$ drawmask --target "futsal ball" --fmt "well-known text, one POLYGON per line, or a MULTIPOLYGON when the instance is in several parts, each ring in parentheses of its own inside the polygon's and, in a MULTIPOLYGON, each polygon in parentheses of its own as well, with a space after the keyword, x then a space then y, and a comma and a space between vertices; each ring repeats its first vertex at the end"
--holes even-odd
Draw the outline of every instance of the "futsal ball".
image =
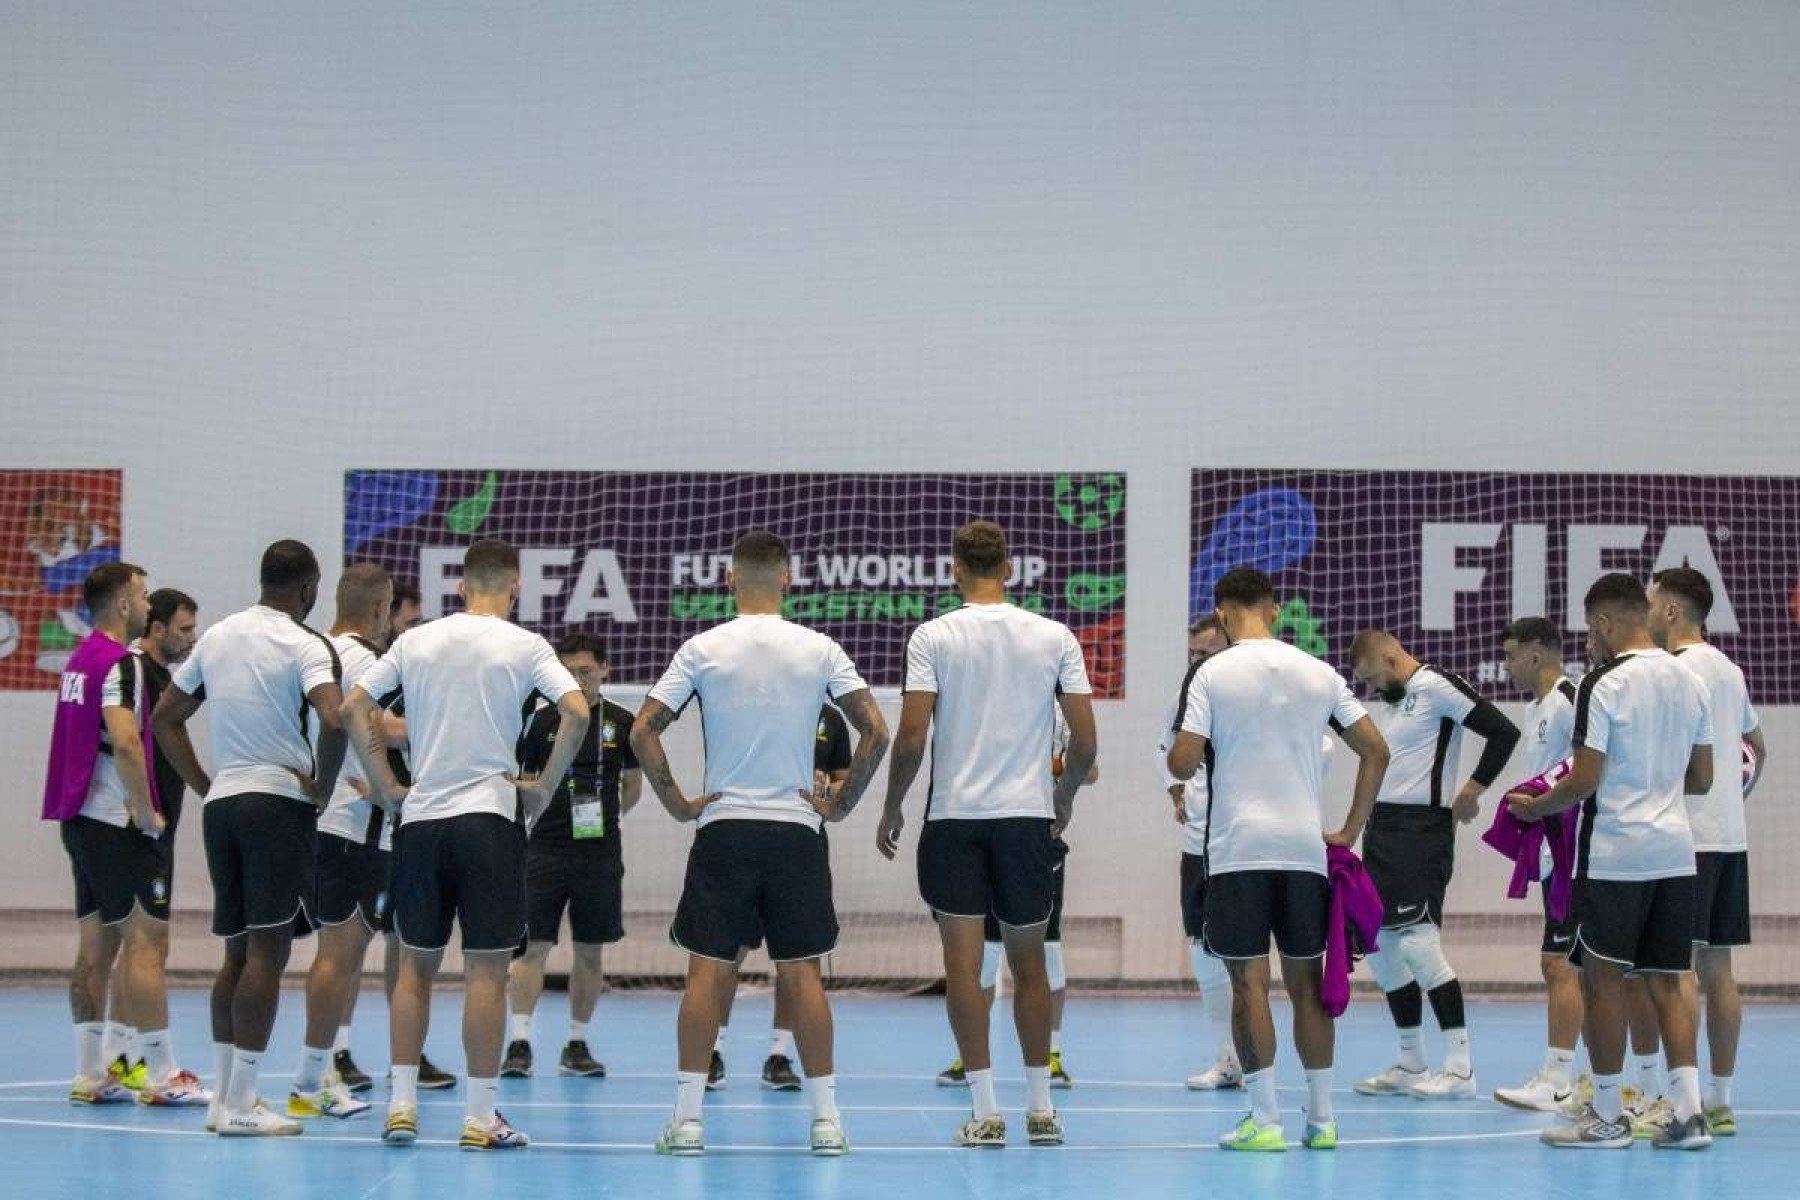
POLYGON ((10 612, 0 610, 0 659, 8 658, 18 650, 20 640, 20 628, 18 622, 10 612))

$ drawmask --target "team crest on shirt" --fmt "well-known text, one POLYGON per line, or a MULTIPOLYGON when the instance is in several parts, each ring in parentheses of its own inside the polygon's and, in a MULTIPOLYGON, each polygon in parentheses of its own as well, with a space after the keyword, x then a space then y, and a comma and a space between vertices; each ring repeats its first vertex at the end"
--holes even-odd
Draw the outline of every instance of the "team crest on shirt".
POLYGON ((151 890, 154 901, 160 904, 167 899, 167 883, 161 876, 153 880, 151 890))
POLYGON ((609 743, 614 741, 616 737, 616 726, 612 721, 606 721, 602 727, 602 738, 609 743))
POLYGON ((1402 706, 1402 711, 1404 715, 1409 716, 1413 715, 1416 709, 1417 701, 1417 694, 1408 694, 1405 699, 1402 706))
POLYGON ((1537 742, 1541 745, 1545 743, 1547 739, 1547 729, 1548 723, 1547 718, 1540 720, 1537 733, 1537 742))
POLYGON ((385 916, 389 900, 388 893, 384 891, 377 896, 374 903, 374 915, 378 920, 385 916))

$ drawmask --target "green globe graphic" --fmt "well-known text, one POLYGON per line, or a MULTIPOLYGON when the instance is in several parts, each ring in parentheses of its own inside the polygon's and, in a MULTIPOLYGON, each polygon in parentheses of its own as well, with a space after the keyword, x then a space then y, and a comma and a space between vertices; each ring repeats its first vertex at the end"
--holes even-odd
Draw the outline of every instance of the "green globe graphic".
POLYGON ((1079 530, 1090 531, 1105 528, 1118 519, 1124 505, 1125 487, 1123 476, 1115 474, 1093 476, 1062 475, 1057 477, 1054 487, 1054 501, 1057 514, 1063 522, 1079 530))

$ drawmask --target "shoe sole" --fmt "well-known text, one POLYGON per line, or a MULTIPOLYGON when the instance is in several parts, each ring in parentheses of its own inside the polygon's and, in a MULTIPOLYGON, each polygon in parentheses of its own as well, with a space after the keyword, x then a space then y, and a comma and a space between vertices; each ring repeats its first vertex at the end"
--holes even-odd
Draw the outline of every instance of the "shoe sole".
POLYGON ((325 1112, 301 1114, 288 1110, 287 1115, 288 1119, 301 1122, 312 1121, 350 1120, 361 1116, 365 1116, 372 1111, 372 1106, 365 1106, 354 1111, 341 1113, 325 1112))
POLYGON ((1517 1111, 1552 1113, 1561 1113, 1563 1105, 1567 1103, 1567 1099, 1556 1102, 1547 1107, 1542 1105, 1529 1103, 1509 1098, 1497 1091, 1493 1098, 1497 1103, 1517 1111))
POLYGON ((1241 1081, 1235 1082, 1204 1085, 1195 1084, 1190 1082, 1185 1085, 1187 1090, 1191 1092, 1207 1092, 1241 1090, 1243 1086, 1241 1081))
POLYGON ((1630 1150, 1634 1143, 1632 1139, 1619 1138, 1602 1141, 1574 1142, 1555 1142, 1541 1143, 1556 1149, 1579 1150, 1630 1150))
POLYGON ((1053 1080, 1050 1085, 1053 1090, 1072 1090, 1075 1085, 1073 1079, 1061 1080, 1053 1080))
POLYGON ((1411 1094, 1404 1089, 1398 1088, 1391 1089, 1370 1087, 1357 1083, 1353 1089, 1356 1094, 1367 1097, 1382 1098, 1405 1097, 1411 1094))
POLYGON ((969 1086, 966 1080, 950 1080, 939 1078, 936 1082, 936 1086, 943 1088, 965 1088, 969 1086))
POLYGON ((803 1091, 802 1086, 799 1082, 772 1082, 765 1079, 761 1085, 764 1090, 775 1092, 788 1093, 803 1091))
POLYGON ((1709 1148, 1713 1144, 1713 1139, 1710 1135, 1703 1138, 1691 1138, 1676 1142, 1659 1142, 1653 1143, 1653 1148, 1657 1150, 1688 1151, 1697 1151, 1709 1148))
POLYGON ((343 1081, 346 1089, 353 1094, 361 1094, 372 1090, 374 1082, 370 1079, 364 1079, 359 1082, 343 1081))
POLYGON ((299 1128, 272 1130, 238 1130, 227 1127, 218 1129, 216 1134, 221 1137, 236 1138, 281 1137, 299 1136, 303 1130, 299 1128))
POLYGON ((457 1080, 453 1079, 448 1080, 436 1080, 429 1082, 421 1080, 416 1085, 419 1090, 434 1091, 455 1089, 457 1080))
POLYGON ((1004 1149, 1007 1144, 1003 1141, 982 1141, 958 1140, 956 1145, 963 1148, 978 1149, 1004 1149))
POLYGON ((816 1157, 841 1157, 848 1154, 848 1146, 813 1146, 810 1153, 816 1157))
POLYGON ((1288 1148, 1285 1143, 1278 1146, 1258 1146, 1227 1144, 1221 1145, 1221 1149, 1230 1152, 1257 1153, 1284 1153, 1288 1148))
POLYGON ((655 1150, 660 1155, 670 1157, 700 1157, 705 1155, 704 1145, 699 1146, 659 1147, 655 1150))
POLYGON ((559 1075, 563 1077, 582 1078, 606 1078, 606 1072, 603 1068, 589 1071, 572 1069, 567 1067, 559 1067, 559 1075))
POLYGON ((499 1077, 504 1078, 531 1078, 531 1070, 508 1069, 504 1069, 499 1072, 499 1077))
POLYGON ((1061 1146, 1064 1141, 1063 1136, 1036 1135, 1038 1136, 1028 1136, 1028 1144, 1032 1146, 1061 1146))
POLYGON ((459 1141, 459 1150, 475 1152, 500 1152, 526 1149, 530 1143, 503 1143, 497 1144, 485 1142, 459 1141))
POLYGON ((709 1080, 705 1085, 705 1091, 712 1092, 722 1091, 726 1089, 728 1081, 722 1080, 715 1082, 709 1080))
POLYGON ((416 1141, 418 1134, 416 1129, 403 1129, 385 1129, 382 1140, 385 1144, 396 1146, 410 1146, 416 1141))
POLYGON ((1409 1091, 1404 1094, 1416 1100, 1427 1101, 1454 1101, 1463 1102, 1480 1099, 1478 1091, 1460 1092, 1452 1094, 1432 1094, 1409 1091))

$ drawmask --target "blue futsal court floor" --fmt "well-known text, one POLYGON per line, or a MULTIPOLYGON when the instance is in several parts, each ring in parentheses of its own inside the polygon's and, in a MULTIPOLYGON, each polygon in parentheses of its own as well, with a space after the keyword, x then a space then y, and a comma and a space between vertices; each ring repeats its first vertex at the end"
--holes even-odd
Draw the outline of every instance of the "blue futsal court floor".
MULTIPOLYGON (((996 1024, 1002 1100, 1015 1142, 1004 1151, 957 1150, 947 1143, 967 1106, 963 1093, 934 1087, 932 1076, 951 1055, 941 1000, 861 996, 836 997, 840 1101, 854 1153, 842 1160, 814 1160, 803 1151, 808 1112, 804 1096, 766 1094, 756 1079, 767 1044, 769 996, 748 992, 738 1006, 728 1046, 731 1086, 708 1098, 705 1159, 661 1159, 648 1149, 671 1108, 675 995, 627 992, 604 997, 589 1041, 612 1074, 607 1080, 502 1080, 502 1110, 534 1140, 525 1152, 477 1155, 456 1150, 462 1093, 423 1093, 421 1145, 387 1149, 377 1139, 385 1089, 377 1082, 371 1115, 312 1126, 302 1138, 227 1142, 203 1133, 203 1110, 77 1109, 65 1101, 72 1045, 61 989, 0 990, 0 1146, 11 1196, 177 1195, 292 1198, 610 1195, 742 1200, 765 1196, 1074 1197, 1233 1194, 1474 1198, 1794 1196, 1800 1168, 1800 1007, 1749 1006, 1736 1097, 1742 1134, 1700 1154, 1550 1151, 1533 1140, 1546 1119, 1478 1102, 1375 1101, 1352 1094, 1351 1081, 1388 1065, 1394 1046, 1384 1006, 1360 999, 1340 1027, 1337 1111, 1344 1144, 1338 1152, 1227 1156, 1212 1141, 1242 1113, 1241 1093, 1189 1094, 1180 1081, 1211 1058, 1198 1000, 1073 998, 1063 1042, 1076 1089, 1056 1094, 1069 1132, 1065 1147, 1033 1150, 1023 1145, 1023 1083, 1009 1022, 996 1024)), ((1469 1015, 1481 1088, 1520 1082, 1541 1059, 1541 1006, 1476 1002, 1469 1015)), ((300 995, 288 991, 271 1050, 263 1094, 279 1103, 299 1047, 300 995)), ((189 1067, 211 1067, 203 992, 173 996, 175 1045, 189 1067)), ((385 1063, 385 1025, 378 992, 370 991, 359 1014, 355 1056, 373 1074, 385 1063)), ((429 1052, 460 1075, 457 995, 439 993, 429 1052)), ((546 994, 534 1029, 539 1070, 553 1066, 566 1021, 566 996, 546 994)), ((1303 1086, 1297 1062, 1283 1051, 1284 1124, 1297 1137, 1303 1086)))

